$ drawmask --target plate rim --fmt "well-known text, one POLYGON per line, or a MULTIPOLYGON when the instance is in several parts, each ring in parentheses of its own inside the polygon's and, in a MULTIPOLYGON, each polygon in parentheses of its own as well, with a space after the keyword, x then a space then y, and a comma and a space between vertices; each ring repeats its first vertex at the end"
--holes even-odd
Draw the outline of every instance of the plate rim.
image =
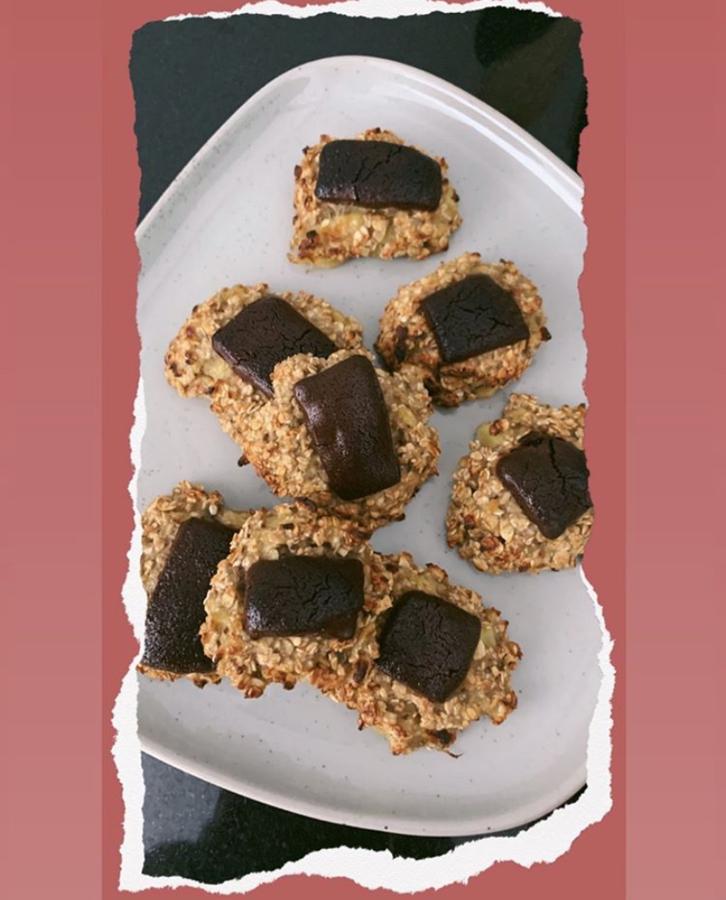
POLYGON ((580 176, 549 149, 512 120, 488 104, 461 88, 422 69, 382 57, 350 54, 322 57, 291 68, 272 79, 236 109, 194 154, 164 190, 137 225, 134 233, 137 244, 143 241, 176 192, 188 181, 193 169, 211 155, 215 146, 241 119, 262 102, 283 82, 312 70, 334 65, 362 65, 378 67, 421 81, 445 95, 455 98, 476 115, 499 129, 511 148, 523 151, 555 177, 562 189, 561 198, 578 210, 584 194, 584 184, 580 176))
POLYGON ((419 819, 397 816, 394 827, 383 824, 380 816, 358 811, 338 811, 335 807, 290 799, 288 794, 261 787, 247 781, 244 792, 239 789, 239 780, 229 776, 200 761, 196 761, 190 766, 187 758, 149 738, 139 735, 141 750, 161 762, 179 769, 187 774, 237 795, 285 811, 313 819, 349 827, 416 837, 493 837, 510 830, 527 828, 553 813, 586 786, 586 764, 581 765, 572 775, 547 794, 547 802, 520 806, 516 815, 507 816, 503 813, 496 817, 489 816, 486 821, 490 823, 473 829, 469 824, 453 825, 447 824, 436 825, 436 820, 431 817, 423 827, 419 819))
MULTIPOLYGON (((322 57, 291 68, 272 79, 236 109, 194 154, 164 190, 137 225, 134 234, 139 251, 148 234, 189 180, 193 171, 213 154, 216 147, 243 119, 287 81, 309 72, 336 66, 372 66, 394 76, 398 75, 417 82, 464 107, 469 118, 475 118, 497 131, 500 142, 525 165, 546 172, 554 181, 547 184, 569 208, 580 214, 585 185, 579 175, 539 141, 510 119, 477 97, 439 77, 416 67, 381 57, 351 54, 322 57)), ((527 827, 552 813, 586 786, 586 760, 555 788, 547 793, 545 802, 518 807, 517 815, 485 816, 478 827, 473 827, 469 821, 463 826, 436 826, 434 818, 428 818, 425 826, 417 818, 397 817, 394 828, 382 823, 380 816, 356 811, 339 812, 334 806, 294 799, 270 789, 229 776, 200 761, 191 760, 141 732, 137 724, 137 735, 143 752, 192 776, 238 795, 303 816, 342 825, 396 834, 426 837, 461 837, 498 834, 503 831, 527 827)))

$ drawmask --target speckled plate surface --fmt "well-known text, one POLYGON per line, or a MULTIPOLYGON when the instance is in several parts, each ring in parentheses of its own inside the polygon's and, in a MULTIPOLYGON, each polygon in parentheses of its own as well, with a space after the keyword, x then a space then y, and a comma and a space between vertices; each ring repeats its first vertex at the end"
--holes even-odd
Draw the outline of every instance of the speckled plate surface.
MULTIPOLYGON (((166 346, 193 305, 226 284, 267 281, 274 291, 307 289, 361 319, 371 347, 383 307, 400 284, 432 271, 440 261, 476 249, 487 259, 510 258, 540 286, 553 337, 514 389, 532 392, 548 403, 580 402, 586 357, 577 287, 585 241, 579 178, 509 120, 461 90, 416 69, 373 58, 345 57, 311 62, 274 80, 236 112, 183 171, 140 225, 137 235, 142 261, 138 314, 142 343, 141 363, 147 421, 142 443, 137 500, 141 508, 184 477, 222 491, 230 504, 244 509, 275 502, 251 468, 237 468, 238 448, 222 432, 204 400, 184 400, 165 384, 162 359, 166 346), (326 133, 345 138, 374 125, 393 129, 407 140, 447 159, 464 221, 447 252, 421 262, 361 260, 327 271, 311 271, 288 263, 294 167, 304 146, 326 133)), ((140 678, 138 720, 143 749, 195 775, 258 800, 318 818, 400 833, 458 835, 495 831, 527 823, 556 807, 584 784, 587 738, 600 680, 597 656, 602 641, 594 606, 578 570, 540 575, 483 576, 445 547, 444 522, 452 472, 479 422, 499 416, 506 398, 502 395, 433 416, 443 447, 439 477, 427 484, 409 507, 406 520, 378 532, 372 541, 379 551, 410 550, 418 561, 442 564, 454 580, 478 591, 509 618, 511 635, 524 649, 525 658, 513 677, 520 707, 501 727, 476 722, 455 744, 460 758, 426 751, 394 759, 380 734, 356 731, 356 716, 304 686, 288 693, 273 686, 260 701, 244 701, 227 685, 199 690, 188 682, 160 683, 140 678)), ((145 596, 131 598, 142 617, 145 596)))

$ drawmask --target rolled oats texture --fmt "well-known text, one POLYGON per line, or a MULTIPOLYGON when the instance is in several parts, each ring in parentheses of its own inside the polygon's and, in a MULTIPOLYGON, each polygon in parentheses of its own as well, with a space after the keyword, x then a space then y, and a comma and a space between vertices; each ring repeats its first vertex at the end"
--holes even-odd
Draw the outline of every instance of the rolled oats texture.
POLYGON ((479 427, 466 455, 461 459, 453 476, 451 496, 446 522, 448 544, 480 570, 492 574, 514 571, 535 572, 572 568, 583 553, 592 528, 593 510, 588 510, 556 539, 548 539, 526 515, 495 473, 499 457, 513 449, 521 438, 531 431, 541 431, 566 439, 582 450, 584 437, 585 404, 550 407, 529 394, 511 394, 501 418, 479 427))
MULTIPOLYGON (((444 158, 432 157, 440 164, 442 172, 442 195, 438 208, 433 211, 389 208, 371 209, 352 204, 323 202, 315 196, 321 149, 336 138, 322 134, 319 143, 303 149, 303 158, 294 171, 294 202, 293 233, 289 257, 291 262, 326 267, 335 266, 351 258, 376 257, 384 260, 404 256, 419 259, 448 249, 450 235, 462 224, 458 209, 458 196, 448 178, 448 168, 444 158)), ((357 140, 384 141, 404 145, 405 141, 392 132, 373 127, 356 136, 357 140)))
POLYGON ((291 357, 276 366, 272 378, 275 394, 273 399, 259 407, 246 418, 245 453, 257 472, 275 494, 285 497, 306 498, 315 508, 355 522, 365 532, 372 533, 376 528, 404 518, 406 506, 426 481, 437 472, 437 462, 440 452, 438 432, 427 422, 433 411, 430 399, 421 382, 407 373, 390 374, 376 369, 390 421, 394 447, 401 470, 401 478, 397 484, 359 500, 346 501, 331 492, 321 460, 314 449, 301 407, 294 395, 295 385, 303 378, 323 371, 356 354, 372 358, 365 350, 340 350, 325 360, 302 354, 291 357))
POLYGON ((388 303, 382 316, 376 347, 391 371, 411 371, 424 382, 435 404, 446 407, 457 406, 467 400, 489 397, 502 387, 521 376, 531 363, 542 342, 549 339, 541 298, 535 285, 511 262, 504 260, 494 263, 484 262, 478 253, 471 252, 440 264, 436 270, 413 282, 403 285, 388 303), (486 275, 511 294, 520 310, 529 331, 528 339, 453 363, 444 363, 433 333, 420 306, 427 296, 472 275, 486 275))
POLYGON ((246 436, 245 425, 248 416, 267 402, 269 398, 235 373, 230 365, 213 348, 212 339, 216 331, 229 322, 246 306, 272 293, 286 301, 341 348, 353 349, 362 346, 362 327, 355 318, 345 315, 320 298, 306 292, 272 292, 267 284, 259 283, 251 286, 238 285, 220 290, 209 299, 195 306, 169 346, 164 358, 164 372, 167 382, 183 397, 207 397, 225 432, 244 449, 246 436))
MULTIPOLYGON (((222 495, 217 491, 207 491, 201 486, 183 480, 169 494, 157 497, 144 512, 141 519, 142 535, 142 548, 140 567, 142 583, 150 600, 165 565, 180 526, 191 517, 213 520, 238 531, 249 517, 250 512, 233 510, 226 507, 222 495)), ((185 675, 151 667, 143 663, 138 663, 137 670, 148 677, 160 680, 172 681, 184 677, 201 687, 208 683, 218 683, 220 679, 216 673, 193 673, 185 675)))
POLYGON ((516 707, 518 698, 511 685, 511 675, 521 656, 521 648, 508 638, 507 623, 496 609, 485 606, 481 597, 471 590, 452 584, 443 568, 432 564, 417 566, 409 553, 386 556, 386 568, 393 577, 393 601, 409 591, 419 591, 436 596, 465 610, 480 620, 481 634, 468 672, 463 682, 444 703, 433 702, 379 669, 374 662, 379 654, 378 641, 382 618, 362 645, 357 660, 346 660, 342 678, 320 687, 332 698, 357 711, 360 727, 374 727, 386 737, 394 754, 399 755, 424 747, 447 751, 460 732, 482 717, 488 717, 493 724, 501 724, 516 707))
POLYGON ((248 698, 259 697, 272 682, 291 689, 299 680, 309 680, 323 686, 338 679, 343 656, 354 664, 375 623, 377 614, 390 606, 392 580, 379 555, 372 550, 354 524, 329 516, 319 514, 302 504, 290 504, 253 512, 233 542, 230 554, 220 565, 205 602, 207 617, 201 631, 205 653, 214 660, 218 673, 226 678, 248 698), (283 554, 359 559, 364 569, 364 606, 359 614, 356 632, 352 639, 343 641, 317 634, 249 638, 244 627, 245 597, 245 573, 256 561, 279 559, 283 554))

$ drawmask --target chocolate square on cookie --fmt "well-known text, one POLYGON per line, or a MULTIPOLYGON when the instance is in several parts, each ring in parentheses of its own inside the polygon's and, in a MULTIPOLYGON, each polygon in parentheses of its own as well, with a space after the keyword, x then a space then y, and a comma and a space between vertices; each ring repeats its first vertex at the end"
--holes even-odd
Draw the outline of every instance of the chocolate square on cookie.
POLYGON ((392 678, 404 683, 433 702, 441 703, 447 700, 461 684, 466 676, 481 634, 481 623, 476 616, 438 597, 418 591, 410 591, 401 597, 387 616, 379 638, 380 654, 376 662, 379 668, 392 678))
POLYGON ((530 432, 521 439, 520 444, 499 460, 496 467, 497 475, 526 515, 549 540, 557 538, 592 506, 588 485, 589 474, 584 452, 569 441, 540 432, 530 432))
POLYGON ((343 139, 331 141, 323 146, 319 160, 319 170, 314 196, 325 202, 345 203, 371 209, 391 207, 406 210, 436 210, 441 200, 442 188, 441 168, 437 162, 414 148, 393 142, 343 139))
POLYGON ((276 365, 288 357, 301 353, 327 358, 337 349, 335 344, 321 331, 282 298, 270 294, 244 307, 235 317, 216 332, 212 339, 213 348, 232 368, 239 377, 251 383, 266 396, 273 396, 271 376, 276 365))
POLYGON ((388 412, 375 369, 367 357, 355 355, 298 382, 293 391, 303 411, 310 436, 327 475, 330 489, 344 500, 352 500, 368 496, 398 483, 401 477, 400 467, 394 447, 388 412))
POLYGON ((147 608, 143 665, 178 674, 211 672, 215 665, 204 653, 199 635, 200 628, 205 619, 204 601, 219 562, 228 555, 232 539, 236 532, 214 521, 195 517, 181 523, 147 608))
POLYGON ((427 296, 421 305, 426 321, 433 332, 443 363, 458 362, 529 338, 530 332, 519 306, 511 294, 486 274, 474 274, 453 283, 427 296))
POLYGON ((251 565, 245 575, 245 631, 254 639, 262 637, 313 634, 322 634, 339 639, 350 639, 355 633, 357 617, 364 603, 364 577, 363 566, 359 559, 300 556, 288 555, 275 560, 259 560, 251 565))

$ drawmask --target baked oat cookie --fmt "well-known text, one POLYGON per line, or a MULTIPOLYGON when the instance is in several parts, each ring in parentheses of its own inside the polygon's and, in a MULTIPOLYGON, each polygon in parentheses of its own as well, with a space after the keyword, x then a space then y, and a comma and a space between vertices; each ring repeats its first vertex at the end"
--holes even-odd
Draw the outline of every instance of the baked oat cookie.
POLYGON ((511 571, 532 572, 572 568, 584 551, 593 524, 593 510, 588 488, 588 473, 583 448, 585 405, 555 407, 543 404, 530 394, 512 394, 501 418, 480 426, 466 456, 461 459, 453 477, 452 495, 446 522, 448 543, 480 570, 494 574, 511 571))
POLYGON ((435 474, 440 449, 437 431, 426 423, 433 410, 424 385, 404 374, 389 374, 373 368, 370 354, 362 350, 339 350, 326 360, 298 354, 277 365, 273 374, 274 398, 246 418, 245 453, 257 472, 277 495, 307 499, 320 509, 356 522, 366 534, 385 524, 403 518, 406 505, 429 477, 435 474))
POLYGON ((175 487, 171 494, 157 497, 142 515, 141 579, 148 597, 144 656, 136 669, 151 678, 172 681, 185 676, 199 686, 220 681, 203 650, 198 634, 199 628, 204 619, 204 599, 217 563, 227 555, 232 537, 248 518, 250 513, 226 509, 221 494, 184 481, 175 487))
POLYGON ((353 349, 362 345, 362 327, 358 321, 339 312, 323 300, 305 292, 271 294, 266 283, 250 286, 239 285, 223 289, 206 301, 196 306, 169 346, 165 356, 165 373, 167 381, 184 397, 206 396, 226 433, 244 448, 246 417, 265 403, 269 398, 267 369, 287 353, 315 350, 318 355, 331 352, 337 347, 353 349), (240 326, 225 342, 224 337, 235 324, 240 326), (301 328, 301 317, 308 322, 311 328, 301 328), (215 350, 215 335, 221 341, 215 350))
POLYGON ((419 259, 447 249, 451 234, 462 224, 457 205, 459 197, 448 179, 446 161, 410 147, 393 132, 374 127, 357 136, 356 140, 338 140, 323 134, 318 144, 304 148, 302 161, 295 169, 293 234, 289 259, 296 263, 330 267, 357 257, 377 257, 384 259, 406 256, 419 259), (361 142, 376 142, 376 146, 367 148, 361 142))
POLYGON ((496 724, 502 723, 518 703, 510 682, 512 673, 522 655, 519 646, 507 637, 507 623, 496 609, 484 606, 479 594, 449 582, 446 572, 436 565, 417 566, 408 553, 385 557, 386 567, 393 576, 393 610, 378 617, 377 627, 370 630, 367 642, 361 646, 357 660, 345 660, 344 676, 321 687, 330 697, 358 711, 359 727, 372 726, 384 733, 394 754, 403 754, 422 747, 447 750, 462 730, 484 715, 496 724))
POLYGON ((253 513, 233 542, 231 554, 220 564, 205 602, 207 618, 200 632, 205 652, 215 662, 217 672, 225 676, 250 699, 261 695, 269 683, 277 682, 290 689, 302 679, 314 680, 321 687, 341 678, 343 657, 349 666, 356 664, 361 648, 367 644, 379 613, 390 606, 392 579, 380 556, 372 550, 354 524, 328 516, 321 516, 299 502, 253 513))
POLYGON ((418 378, 422 379, 436 404, 447 407, 456 406, 468 399, 487 397, 522 374, 530 364, 540 344, 550 338, 540 296, 535 285, 510 262, 487 263, 476 253, 466 253, 456 259, 444 262, 432 273, 400 288, 383 313, 376 348, 391 371, 413 370, 418 378))

